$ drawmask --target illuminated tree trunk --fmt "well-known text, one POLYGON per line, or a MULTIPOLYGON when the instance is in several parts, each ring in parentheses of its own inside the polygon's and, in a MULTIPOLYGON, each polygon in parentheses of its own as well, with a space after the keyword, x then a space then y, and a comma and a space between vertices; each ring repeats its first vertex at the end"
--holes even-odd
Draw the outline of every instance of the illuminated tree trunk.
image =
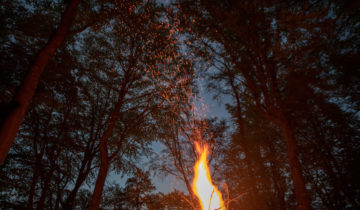
POLYGON ((295 191, 296 198, 299 210, 307 210, 311 209, 309 196, 307 191, 306 189, 305 182, 303 177, 302 170, 299 159, 298 158, 298 148, 293 129, 290 125, 290 123, 284 122, 281 126, 282 132, 286 143, 287 153, 290 164, 291 174, 295 191))
MULTIPOLYGON (((187 177, 187 175, 184 169, 182 161, 180 160, 178 160, 180 168, 180 171, 182 175, 187 189, 191 200, 190 201, 191 203, 195 203, 195 200, 194 193, 193 193, 191 185, 187 177)), ((178 158, 180 159, 182 157, 178 158)))
POLYGON ((31 102, 33 96, 40 80, 42 73, 56 51, 64 41, 69 31, 70 26, 75 18, 78 6, 81 0, 72 0, 69 4, 62 18, 59 28, 57 29, 43 49, 38 54, 34 63, 29 70, 15 97, 15 102, 16 106, 13 109, 8 115, 1 126, 0 135, 0 165, 4 161, 10 149, 14 142, 15 137, 31 102))

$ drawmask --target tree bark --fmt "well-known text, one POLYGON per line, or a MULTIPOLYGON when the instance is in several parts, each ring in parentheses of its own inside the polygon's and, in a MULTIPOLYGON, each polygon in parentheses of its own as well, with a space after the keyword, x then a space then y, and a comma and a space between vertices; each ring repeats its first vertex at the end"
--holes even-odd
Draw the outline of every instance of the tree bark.
POLYGON ((187 189, 190 197, 191 198, 191 202, 195 203, 194 193, 193 193, 191 185, 186 175, 183 165, 181 160, 178 160, 180 168, 180 171, 182 175, 187 189))
POLYGON ((62 205, 64 210, 71 210, 73 209, 74 201, 78 191, 83 183, 86 179, 91 170, 91 164, 93 159, 92 157, 88 160, 86 160, 87 157, 85 156, 85 163, 83 163, 80 169, 80 171, 75 183, 74 187, 68 196, 64 204, 62 205))
POLYGON ((294 135, 294 131, 290 124, 286 122, 284 122, 281 126, 282 132, 286 143, 287 153, 290 164, 291 175, 292 177, 298 208, 300 210, 310 210, 311 208, 310 201, 308 193, 306 189, 305 182, 303 177, 302 170, 298 157, 298 148, 296 140, 294 135))
POLYGON ((73 189, 70 193, 66 200, 66 201, 63 205, 63 209, 66 210, 72 210, 73 208, 74 203, 76 195, 82 184, 85 180, 88 175, 88 173, 80 174, 76 181, 75 185, 73 189))
POLYGON ((92 197, 90 205, 89 210, 98 210, 101 201, 103 190, 105 183, 109 167, 109 161, 107 155, 106 156, 102 154, 101 157, 101 162, 99 171, 96 182, 92 197))
POLYGON ((53 166, 50 170, 45 180, 44 187, 42 191, 41 196, 39 200, 38 207, 37 205, 37 210, 43 210, 45 207, 45 201, 47 193, 48 189, 49 190, 51 182, 52 176, 53 178, 53 173, 55 170, 55 166, 53 166))
POLYGON ((281 181, 282 179, 280 172, 280 169, 277 163, 276 164, 277 161, 275 155, 277 152, 272 142, 267 141, 267 143, 269 150, 270 153, 269 154, 270 170, 271 170, 275 191, 276 189, 276 196, 278 200, 279 204, 276 208, 280 210, 286 210, 287 208, 287 206, 285 200, 285 193, 282 187, 285 184, 281 181))
POLYGON ((258 192, 257 191, 255 178, 253 171, 253 167, 250 158, 250 153, 249 151, 247 142, 248 140, 245 135, 245 128, 243 119, 242 114, 242 107, 239 93, 234 83, 234 79, 233 75, 228 75, 229 82, 231 86, 236 102, 236 110, 237 112, 236 117, 238 125, 238 136, 237 141, 243 149, 245 154, 245 158, 244 159, 247 166, 248 178, 250 185, 249 191, 250 191, 249 195, 252 204, 255 209, 259 209, 260 208, 256 200, 258 196, 258 192))
MULTIPOLYGON (((28 203, 28 209, 31 210, 34 208, 34 197, 35 193, 36 185, 40 177, 40 176, 42 165, 43 158, 45 150, 45 147, 43 143, 40 143, 40 150, 38 154, 38 143, 36 140, 37 139, 39 138, 38 133, 39 135, 38 129, 38 125, 35 133, 35 141, 33 143, 34 157, 35 155, 34 171, 31 185, 29 194, 28 203)), ((47 132, 47 129, 45 129, 45 132, 47 132)), ((50 116, 49 121, 51 118, 50 116)))
POLYGON ((1 126, 0 133, 0 164, 2 164, 6 157, 10 149, 14 142, 17 133, 33 97, 41 76, 45 68, 50 61, 52 57, 56 51, 64 41, 69 31, 70 26, 75 18, 78 6, 81 0, 72 0, 67 7, 62 17, 60 25, 48 42, 41 50, 37 56, 35 62, 30 68, 15 97, 16 105, 6 118, 1 126))
POLYGON ((32 180, 31 186, 29 194, 28 203, 28 209, 31 210, 33 209, 34 200, 35 188, 39 177, 39 173, 40 173, 38 169, 36 168, 38 167, 36 167, 32 180))
POLYGON ((127 93, 133 82, 129 80, 129 71, 125 76, 120 89, 118 100, 112 113, 109 118, 107 122, 108 127, 107 128, 101 137, 99 141, 100 157, 100 167, 92 197, 89 209, 91 210, 95 210, 99 209, 99 207, 105 182, 110 164, 110 160, 108 152, 107 143, 108 138, 110 137, 112 133, 116 123, 120 116, 120 111, 123 105, 124 100, 127 93))

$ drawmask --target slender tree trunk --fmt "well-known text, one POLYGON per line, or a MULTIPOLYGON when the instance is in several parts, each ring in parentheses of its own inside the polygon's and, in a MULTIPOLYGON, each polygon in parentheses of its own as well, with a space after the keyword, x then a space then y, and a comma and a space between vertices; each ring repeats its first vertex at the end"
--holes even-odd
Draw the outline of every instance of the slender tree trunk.
MULTIPOLYGON (((110 163, 109 155, 108 154, 107 141, 110 136, 115 125, 116 120, 111 120, 112 122, 108 128, 104 133, 100 140, 99 149, 100 147, 100 168, 98 173, 96 182, 91 201, 89 209, 92 210, 98 210, 101 201, 103 189, 104 187, 110 163)), ((116 112, 114 115, 118 117, 116 112)))
POLYGON ((62 200, 63 190, 66 184, 64 185, 62 185, 63 181, 65 182, 63 183, 68 183, 68 179, 64 177, 61 177, 62 173, 62 171, 58 168, 59 169, 55 171, 57 172, 56 175, 57 175, 56 178, 55 183, 56 181, 56 188, 54 190, 53 194, 56 194, 55 202, 54 203, 53 210, 57 210, 60 209, 60 204, 62 200))
POLYGON ((180 170, 184 180, 186 188, 187 188, 189 195, 191 199, 191 201, 189 202, 195 203, 194 193, 193 193, 191 185, 187 177, 182 163, 181 160, 178 160, 180 168, 180 170))
MULTIPOLYGON (((69 194, 66 199, 62 204, 62 208, 65 210, 71 210, 73 209, 74 201, 78 192, 78 191, 83 183, 86 179, 91 170, 92 162, 93 161, 96 154, 94 150, 94 143, 95 139, 93 139, 93 134, 91 134, 90 139, 87 144, 86 147, 79 171, 78 172, 77 178, 75 184, 73 188, 69 194)), ((94 117, 92 120, 92 125, 94 121, 94 117)))
MULTIPOLYGON (((38 155, 37 151, 38 151, 37 147, 37 143, 35 140, 33 143, 33 148, 35 155, 34 153, 36 160, 35 158, 35 163, 33 176, 30 190, 29 194, 28 203, 28 209, 31 210, 33 209, 34 201, 34 197, 35 193, 36 185, 40 176, 42 163, 45 147, 41 142, 40 147, 40 151, 38 155)), ((38 132, 36 132, 35 139, 39 138, 38 137, 38 132)), ((47 130, 48 129, 44 130, 47 131, 47 130)))
POLYGON ((54 210, 56 210, 60 209, 60 204, 62 196, 62 194, 60 190, 57 190, 57 197, 55 203, 54 210))
POLYGON ((287 207, 285 200, 285 196, 284 198, 285 193, 282 187, 283 182, 281 183, 280 183, 282 179, 281 177, 279 168, 276 163, 277 161, 275 155, 277 152, 272 142, 267 142, 270 154, 270 169, 272 174, 274 185, 275 191, 276 189, 276 194, 279 204, 279 206, 277 206, 277 209, 285 210, 288 208, 287 207))
POLYGON ((109 167, 109 161, 107 156, 105 157, 101 157, 101 162, 99 171, 96 182, 92 197, 90 205, 89 210, 98 210, 101 201, 103 190, 105 183, 109 167))
POLYGON ((15 101, 17 106, 13 108, 1 126, 0 133, 0 164, 2 164, 6 157, 10 149, 14 142, 15 137, 31 102, 33 96, 40 80, 42 73, 56 51, 64 41, 68 33, 70 27, 72 23, 75 18, 78 6, 81 0, 72 0, 69 4, 63 16, 59 27, 52 36, 49 40, 47 44, 41 50, 37 56, 35 61, 29 70, 15 97, 15 101))
MULTIPOLYGON (((75 183, 75 185, 73 189, 68 196, 64 204, 63 205, 63 209, 66 210, 71 210, 73 209, 74 201, 78 191, 83 183, 87 177, 90 171, 90 167, 87 167, 87 168, 84 172, 84 168, 83 166, 80 172, 75 183)), ((91 164, 92 160, 90 160, 88 164, 91 166, 91 164)))
POLYGON ((184 181, 190 197, 191 198, 191 202, 195 203, 194 202, 194 195, 192 191, 192 188, 190 184, 188 178, 187 180, 187 176, 186 178, 184 173, 183 175, 184 181))
POLYGON ((253 167, 250 158, 250 153, 249 151, 247 142, 248 140, 245 135, 245 128, 243 119, 242 114, 242 107, 239 93, 234 83, 234 80, 233 75, 228 75, 229 82, 233 91, 234 96, 236 101, 236 109, 237 113, 236 117, 238 125, 238 139, 237 137, 238 142, 241 146, 243 149, 245 154, 245 158, 244 159, 247 166, 247 169, 250 187, 249 189, 250 193, 249 192, 251 202, 255 209, 259 208, 258 202, 257 204, 256 199, 258 196, 256 185, 255 177, 253 171, 253 167))
POLYGON ((291 175, 292 177, 298 208, 300 210, 307 210, 311 209, 310 201, 308 193, 306 189, 305 182, 303 177, 302 170, 298 157, 298 148, 293 129, 290 125, 290 123, 284 122, 281 126, 282 132, 286 143, 287 153, 290 164, 291 175))
MULTIPOLYGON (((36 185, 40 176, 41 164, 41 162, 43 154, 43 147, 39 155, 39 159, 38 156, 36 159, 36 166, 34 168, 34 172, 33 174, 31 186, 29 194, 28 203, 28 209, 31 210, 33 209, 34 199, 36 185)), ((37 153, 36 155, 37 156, 37 153)))
POLYGON ((37 167, 36 167, 32 180, 31 186, 29 194, 28 203, 28 209, 31 210, 33 209, 33 203, 35 191, 37 181, 38 181, 39 176, 39 172, 40 172, 37 167))
MULTIPOLYGON (((295 190, 295 194, 298 207, 299 210, 307 210, 311 209, 310 198, 306 189, 305 183, 300 162, 298 158, 298 147, 296 139, 294 133, 294 129, 289 118, 284 111, 285 109, 284 103, 281 96, 275 71, 273 67, 268 67, 268 72, 270 75, 269 84, 270 82, 270 92, 268 92, 267 82, 264 76, 262 68, 260 66, 258 73, 258 77, 262 86, 262 91, 264 94, 264 101, 267 110, 266 112, 259 102, 258 108, 266 118, 278 125, 281 129, 286 145, 287 151, 290 167, 293 184, 295 190), (272 116, 268 112, 270 109, 270 113, 276 113, 272 116), (281 108, 277 108, 276 105, 280 107, 281 108)), ((252 92, 256 94, 256 90, 253 89, 252 92)), ((246 79, 250 81, 252 79, 246 79)), ((254 88, 253 82, 251 82, 254 88)), ((245 76, 248 77, 248 74, 245 76)))
POLYGON ((84 174, 80 175, 76 181, 75 185, 73 189, 70 193, 66 200, 66 201, 63 205, 63 209, 66 210, 71 210, 73 209, 74 201, 78 191, 80 188, 82 184, 85 180, 88 174, 87 172, 86 174, 84 174))
POLYGON ((118 100, 112 113, 108 120, 107 124, 108 126, 104 133, 101 137, 99 141, 100 157, 100 167, 96 182, 91 201, 89 209, 91 210, 95 210, 99 209, 100 201, 101 203, 102 194, 105 182, 110 164, 110 160, 108 152, 107 143, 108 138, 110 137, 112 133, 116 123, 120 116, 120 111, 122 107, 125 96, 127 94, 128 90, 132 84, 132 82, 129 82, 127 75, 126 75, 122 84, 118 99, 118 100))
POLYGON ((51 182, 51 180, 53 176, 53 172, 55 171, 55 167, 52 167, 49 172, 47 177, 46 178, 44 185, 44 187, 42 191, 41 196, 39 200, 38 207, 37 205, 37 210, 43 210, 45 207, 45 201, 47 193, 48 189, 49 190, 51 182))

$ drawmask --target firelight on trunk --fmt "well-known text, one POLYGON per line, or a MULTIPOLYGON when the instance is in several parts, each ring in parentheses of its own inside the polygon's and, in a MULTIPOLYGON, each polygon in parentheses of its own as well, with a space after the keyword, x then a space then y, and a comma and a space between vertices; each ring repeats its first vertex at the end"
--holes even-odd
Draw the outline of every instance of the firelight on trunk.
POLYGON ((207 160, 207 157, 209 152, 209 148, 206 144, 202 146, 198 143, 195 143, 196 148, 198 155, 198 159, 195 164, 194 169, 194 177, 192 189, 194 193, 200 201, 201 209, 204 210, 226 210, 222 196, 221 192, 217 188, 217 187, 213 185, 207 160))

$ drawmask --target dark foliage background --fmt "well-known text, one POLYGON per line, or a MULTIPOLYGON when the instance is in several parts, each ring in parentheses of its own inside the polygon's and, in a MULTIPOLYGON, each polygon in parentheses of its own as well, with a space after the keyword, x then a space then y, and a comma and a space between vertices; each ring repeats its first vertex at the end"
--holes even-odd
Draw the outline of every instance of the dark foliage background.
MULTIPOLYGON (((193 143, 200 141, 209 145, 212 151, 209 160, 214 181, 222 192, 228 209, 360 209, 360 170, 358 166, 360 159, 360 53, 360 2, 351 0, 307 1, 242 1, 224 0, 174 1, 163 4, 157 1, 92 0, 80 2, 73 20, 67 33, 62 34, 64 40, 49 58, 30 104, 11 148, 0 168, 0 209, 198 209, 198 201, 191 189, 194 163, 197 157, 193 143), (213 102, 225 107, 230 117, 225 119, 209 118, 199 97, 199 86, 205 86, 207 95, 215 96, 213 102), (159 178, 170 176, 184 184, 182 189, 166 193, 156 188, 159 178), (110 176, 121 177, 125 182, 106 182, 110 176)), ((66 10, 73 1, 51 0, 5 0, 0 3, 0 121, 3 126, 11 123, 8 119, 9 114, 21 105, 15 98, 22 90, 22 84, 64 19, 66 10)))

